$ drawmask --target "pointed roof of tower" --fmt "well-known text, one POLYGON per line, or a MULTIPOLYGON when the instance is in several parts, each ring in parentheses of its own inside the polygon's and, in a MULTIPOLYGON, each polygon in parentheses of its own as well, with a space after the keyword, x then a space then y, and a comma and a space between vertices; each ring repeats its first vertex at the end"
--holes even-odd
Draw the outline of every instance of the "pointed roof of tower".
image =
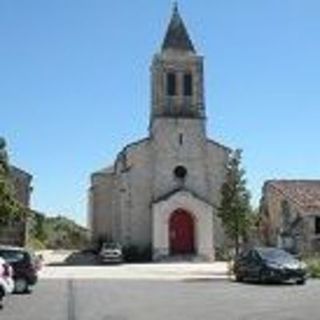
POLYGON ((168 49, 172 49, 184 51, 188 51, 195 52, 195 50, 192 41, 191 41, 186 28, 182 19, 179 13, 177 4, 175 2, 172 16, 162 45, 162 51, 168 49))

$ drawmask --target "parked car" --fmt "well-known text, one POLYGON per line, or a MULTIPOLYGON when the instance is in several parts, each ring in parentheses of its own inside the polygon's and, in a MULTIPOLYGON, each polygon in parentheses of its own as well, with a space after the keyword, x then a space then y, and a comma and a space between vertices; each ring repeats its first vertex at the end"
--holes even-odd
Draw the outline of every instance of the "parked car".
POLYGON ((36 285, 38 278, 38 274, 37 276, 39 266, 37 262, 36 257, 33 253, 23 248, 18 247, 0 246, 0 256, 8 262, 13 268, 14 292, 17 293, 25 293, 29 292, 31 286, 36 285))
POLYGON ((2 304, 4 297, 12 292, 14 288, 14 282, 12 277, 13 273, 12 268, 3 258, 0 258, 0 308, 2 308, 2 304))
POLYGON ((282 249, 271 247, 255 247, 240 254, 235 260, 233 270, 237 281, 256 281, 264 283, 271 282, 278 282, 293 281, 298 284, 305 284, 307 277, 306 265, 282 249))
POLYGON ((108 242, 110 243, 103 243, 101 249, 99 253, 99 255, 101 262, 106 263, 119 263, 123 262, 123 254, 121 245, 117 243, 112 243, 108 242))

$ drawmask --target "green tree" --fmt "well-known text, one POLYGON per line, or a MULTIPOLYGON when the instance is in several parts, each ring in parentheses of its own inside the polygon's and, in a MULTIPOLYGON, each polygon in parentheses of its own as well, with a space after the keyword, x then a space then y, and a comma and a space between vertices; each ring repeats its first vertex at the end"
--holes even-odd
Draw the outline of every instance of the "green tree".
POLYGON ((248 238, 252 222, 252 212, 250 204, 250 194, 246 188, 245 171, 241 166, 241 161, 242 151, 238 149, 233 152, 228 162, 226 179, 221 189, 221 203, 219 209, 218 214, 221 219, 224 229, 227 235, 233 243, 236 254, 239 253, 240 243, 248 238))
POLYGON ((43 243, 45 243, 45 242, 47 238, 46 225, 46 219, 44 215, 40 213, 34 212, 33 211, 31 216, 30 214, 29 231, 29 236, 35 238, 39 241, 43 243))
POLYGON ((7 152, 6 151, 6 144, 4 139, 0 137, 0 227, 7 224, 11 221, 22 217, 23 210, 19 203, 14 199, 14 193, 10 177, 10 169, 7 152))

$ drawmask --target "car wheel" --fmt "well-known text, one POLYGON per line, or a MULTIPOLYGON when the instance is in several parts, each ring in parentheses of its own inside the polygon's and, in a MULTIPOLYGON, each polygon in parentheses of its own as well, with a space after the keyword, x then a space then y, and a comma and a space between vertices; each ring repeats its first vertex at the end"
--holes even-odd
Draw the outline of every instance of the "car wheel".
POLYGON ((0 290, 0 304, 3 299, 5 295, 5 291, 3 287, 1 285, 0 290))
POLYGON ((298 280, 296 282, 297 285, 304 285, 306 283, 306 279, 304 278, 302 278, 298 280))
POLYGON ((17 293, 27 293, 29 290, 27 280, 23 278, 18 278, 15 280, 14 287, 14 292, 17 293))
POLYGON ((243 282, 244 279, 242 275, 238 274, 235 274, 235 278, 236 282, 243 282))

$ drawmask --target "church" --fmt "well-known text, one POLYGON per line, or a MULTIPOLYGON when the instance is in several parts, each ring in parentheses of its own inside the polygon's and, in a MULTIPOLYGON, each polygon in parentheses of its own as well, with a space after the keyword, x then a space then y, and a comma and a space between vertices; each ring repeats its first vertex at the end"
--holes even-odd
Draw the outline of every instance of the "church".
POLYGON ((227 161, 231 150, 206 136, 206 109, 204 93, 203 57, 198 54, 185 26, 177 7, 175 7, 159 52, 153 56, 151 67, 151 96, 149 134, 145 138, 126 145, 117 156, 114 164, 92 174, 89 195, 88 219, 93 241, 114 241, 126 246, 134 246, 140 250, 151 249, 154 262, 174 257, 193 256, 205 261, 213 261, 217 252, 224 246, 225 236, 217 215, 221 197, 220 190, 225 178, 227 161))

